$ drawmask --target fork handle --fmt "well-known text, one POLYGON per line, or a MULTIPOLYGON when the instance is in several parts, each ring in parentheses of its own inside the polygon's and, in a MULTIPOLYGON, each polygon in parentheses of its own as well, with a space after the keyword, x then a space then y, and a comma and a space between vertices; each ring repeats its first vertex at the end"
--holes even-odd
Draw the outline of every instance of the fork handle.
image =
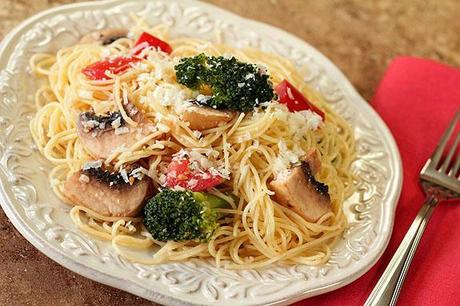
POLYGON ((428 195, 422 207, 419 211, 408 231, 384 272, 364 305, 367 306, 379 306, 396 305, 397 300, 408 270, 427 224, 435 207, 439 200, 435 195, 428 195))

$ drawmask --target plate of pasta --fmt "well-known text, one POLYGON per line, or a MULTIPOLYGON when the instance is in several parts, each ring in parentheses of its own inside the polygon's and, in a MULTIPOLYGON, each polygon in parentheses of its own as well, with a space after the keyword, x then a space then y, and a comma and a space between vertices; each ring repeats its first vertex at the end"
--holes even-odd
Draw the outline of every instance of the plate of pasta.
POLYGON ((285 304, 344 286, 366 272, 383 252, 390 237, 395 207, 401 189, 401 168, 398 150, 386 126, 333 64, 311 46, 287 33, 269 26, 245 19, 209 5, 194 1, 121 1, 115 0, 68 5, 46 11, 27 20, 8 35, 0 49, 0 174, 2 207, 19 231, 42 252, 69 269, 95 280, 164 304, 249 305, 285 304))

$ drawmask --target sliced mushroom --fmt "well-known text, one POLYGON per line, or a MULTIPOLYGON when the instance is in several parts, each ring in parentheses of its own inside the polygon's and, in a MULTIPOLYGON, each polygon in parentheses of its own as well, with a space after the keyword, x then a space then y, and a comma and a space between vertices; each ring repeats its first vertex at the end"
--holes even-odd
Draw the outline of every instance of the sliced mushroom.
POLYGON ((112 28, 109 28, 99 31, 92 32, 83 36, 80 40, 80 43, 88 44, 89 43, 97 43, 103 45, 108 45, 121 38, 127 37, 128 32, 126 29, 112 28))
POLYGON ((65 182, 64 186, 65 196, 75 205, 80 205, 88 208, 104 216, 113 217, 134 217, 143 209, 144 200, 151 192, 149 179, 145 178, 140 180, 131 178, 132 184, 124 182, 118 175, 110 174, 103 170, 91 169, 95 171, 80 171, 75 173, 65 182), (100 171, 100 175, 94 172, 100 171))
POLYGON ((90 155, 97 159, 106 159, 112 154, 114 150, 123 146, 127 148, 135 143, 139 140, 155 131, 157 127, 146 118, 142 112, 137 110, 133 105, 129 104, 126 108, 129 116, 139 124, 135 127, 129 126, 123 119, 120 112, 115 112, 107 116, 98 116, 91 112, 84 112, 79 115, 77 123, 77 130, 81 141, 84 147, 90 155))
POLYGON ((331 210, 331 200, 328 191, 328 186, 316 180, 314 175, 320 169, 321 165, 315 149, 303 157, 300 165, 293 167, 287 177, 277 178, 270 182, 270 187, 275 193, 275 200, 281 204, 288 207, 296 212, 306 220, 312 222, 316 222, 323 215, 331 210))
POLYGON ((234 113, 229 111, 216 110, 210 107, 200 106, 191 106, 184 111, 182 115, 182 120, 189 123, 189 127, 194 130, 203 130, 217 127, 230 121, 234 117, 234 113))

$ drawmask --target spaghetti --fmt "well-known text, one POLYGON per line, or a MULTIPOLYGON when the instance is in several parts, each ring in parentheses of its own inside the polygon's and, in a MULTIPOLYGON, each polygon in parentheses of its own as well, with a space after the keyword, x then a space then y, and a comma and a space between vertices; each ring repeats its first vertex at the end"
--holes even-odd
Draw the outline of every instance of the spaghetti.
POLYGON ((134 63, 122 74, 107 73, 109 77, 103 80, 90 80, 81 73, 82 69, 102 58, 127 54, 134 46, 134 39, 120 38, 106 46, 95 44, 79 44, 59 50, 56 54, 37 54, 31 58, 32 71, 47 78, 47 83, 36 92, 37 113, 30 123, 32 136, 40 151, 54 166, 49 175, 51 188, 62 201, 69 202, 64 193, 64 182, 87 162, 93 159, 82 144, 77 132, 76 119, 80 113, 90 110, 102 114, 118 111, 129 126, 138 125, 125 111, 124 104, 133 103, 157 129, 128 146, 115 149, 104 163, 117 169, 142 159, 150 159, 149 167, 145 172, 158 187, 165 183, 160 171, 174 154, 182 149, 213 153, 229 177, 221 186, 212 188, 209 192, 228 201, 231 207, 217 210, 225 216, 219 220, 220 225, 209 242, 162 242, 154 240, 142 223, 142 217, 106 217, 82 206, 74 206, 69 215, 78 228, 101 239, 109 240, 117 251, 127 259, 147 264, 157 264, 169 261, 181 261, 190 258, 212 258, 216 265, 231 269, 260 268, 274 263, 318 265, 326 262, 331 254, 331 247, 342 233, 347 223, 342 208, 343 202, 353 191, 353 179, 350 173, 350 165, 354 158, 354 139, 351 129, 341 117, 334 113, 318 94, 303 83, 302 76, 290 61, 279 56, 251 49, 239 50, 226 45, 188 38, 168 39, 167 28, 163 26, 150 28, 141 22, 131 32, 131 37, 137 37, 144 30, 168 42, 172 47, 171 55, 149 48, 141 51, 142 61, 134 63), (241 113, 223 125, 198 132, 189 128, 188 124, 180 119, 180 110, 186 106, 183 101, 197 94, 177 83, 174 68, 181 58, 193 56, 202 53, 215 56, 231 54, 241 61, 265 66, 274 85, 287 78, 303 95, 326 112, 326 119, 319 128, 312 128, 300 114, 290 112, 278 102, 266 103, 251 113, 241 113), (294 211, 276 202, 268 185, 280 168, 286 167, 293 153, 297 157, 314 147, 319 153, 322 167, 316 178, 328 185, 332 209, 315 222, 307 221, 294 211), (148 258, 135 255, 138 249, 152 250, 152 256, 148 258), (236 198, 230 197, 226 191, 232 191, 236 198))

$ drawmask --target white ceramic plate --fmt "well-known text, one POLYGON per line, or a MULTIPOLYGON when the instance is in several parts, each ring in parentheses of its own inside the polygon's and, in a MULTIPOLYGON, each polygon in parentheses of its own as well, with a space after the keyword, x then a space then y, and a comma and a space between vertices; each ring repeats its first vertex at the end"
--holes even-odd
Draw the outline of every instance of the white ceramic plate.
POLYGON ((210 5, 190 0, 178 1, 159 0, 129 1, 116 0, 68 5, 43 12, 23 22, 5 38, 0 50, 0 197, 2 207, 17 229, 39 250, 68 269, 99 282, 127 291, 153 301, 172 305, 195 304, 218 305, 271 305, 286 304, 335 289, 350 283, 370 269, 383 252, 390 238, 396 203, 400 193, 402 172, 399 154, 392 136, 380 118, 358 94, 337 67, 310 45, 292 35, 267 25, 245 19, 210 5), (108 243, 92 238, 77 230, 68 216, 69 207, 59 202, 51 192, 47 177, 50 166, 38 153, 32 143, 28 128, 29 120, 34 111, 33 95, 39 83, 30 73, 27 61, 33 53, 46 51, 51 52, 76 42, 82 34, 110 26, 129 27, 132 23, 127 12, 133 12, 145 17, 150 24, 166 23, 171 26, 173 36, 190 36, 213 40, 217 32, 225 42, 236 47, 250 46, 277 53, 293 60, 299 67, 306 66, 305 81, 323 94, 326 99, 353 127, 357 141, 358 159, 353 165, 353 170, 361 181, 358 190, 345 204, 345 211, 350 223, 342 239, 336 246, 330 261, 322 266, 275 266, 259 271, 229 271, 215 268, 207 262, 196 260, 180 263, 147 266, 128 262, 117 255, 108 243))

